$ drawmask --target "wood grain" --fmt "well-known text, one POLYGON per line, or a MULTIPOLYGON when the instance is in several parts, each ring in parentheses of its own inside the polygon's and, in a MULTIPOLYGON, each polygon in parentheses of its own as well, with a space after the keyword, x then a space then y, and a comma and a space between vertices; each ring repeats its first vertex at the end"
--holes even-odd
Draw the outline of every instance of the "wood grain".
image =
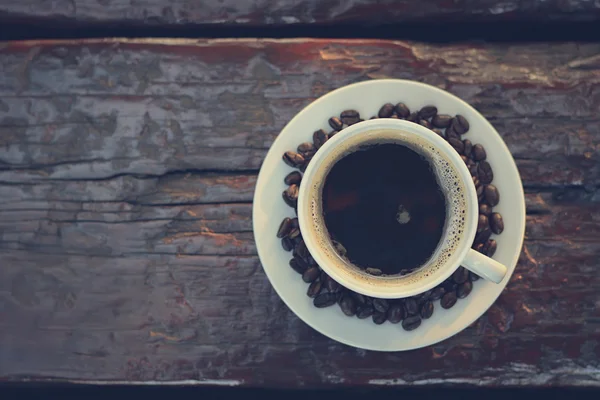
POLYGON ((407 42, 306 40, 134 41, 105 40, 101 41, 6 43, 0 50, 0 252, 0 380, 151 381, 185 381, 189 383, 290 387, 353 385, 421 385, 454 384, 494 386, 600 386, 599 236, 600 44, 468 45, 434 46, 407 42), (525 184, 528 215, 526 241, 516 273, 497 303, 473 326, 443 343, 413 352, 385 354, 348 348, 325 338, 301 322, 278 298, 261 269, 252 236, 251 203, 257 172, 270 144, 288 120, 312 100, 335 88, 358 81, 385 77, 408 78, 430 83, 453 92, 478 108, 500 132, 516 159, 525 184))
POLYGON ((449 2, 441 0, 429 0, 417 2, 406 0, 384 2, 372 0, 326 1, 310 0, 295 1, 289 0, 261 0, 239 1, 234 0, 178 1, 167 2, 156 0, 135 1, 131 0, 62 0, 49 2, 41 0, 26 0, 18 2, 3 0, 0 4, 0 16, 7 21, 22 19, 31 22, 50 22, 56 25, 72 22, 84 23, 138 26, 177 26, 215 24, 227 24, 245 26, 309 24, 320 24, 337 25, 347 23, 357 23, 374 26, 391 23, 414 22, 433 22, 440 21, 451 22, 535 20, 539 22, 550 21, 591 21, 600 19, 600 6, 597 2, 580 0, 561 1, 557 0, 544 1, 540 0, 527 1, 469 0, 449 2))

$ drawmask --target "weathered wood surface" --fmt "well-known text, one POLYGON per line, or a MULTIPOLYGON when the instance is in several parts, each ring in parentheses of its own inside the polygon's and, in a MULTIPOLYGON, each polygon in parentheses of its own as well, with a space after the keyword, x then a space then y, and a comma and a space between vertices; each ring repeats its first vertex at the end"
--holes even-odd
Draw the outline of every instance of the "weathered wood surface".
POLYGON ((400 42, 300 40, 130 41, 5 43, 0 52, 0 380, 38 379, 145 381, 191 381, 202 383, 293 387, 302 386, 386 384, 559 385, 600 385, 600 166, 600 44, 436 46, 400 42), (339 86, 382 76, 415 79, 447 89, 474 105, 495 124, 516 158, 527 192, 527 238, 517 271, 497 303, 475 325, 439 345, 407 353, 383 354, 353 349, 324 338, 300 321, 277 297, 260 267, 251 231, 251 201, 258 168, 271 142, 289 119, 313 99, 339 86))
POLYGON ((433 0, 417 1, 407 0, 391 1, 363 0, 333 1, 311 0, 250 0, 246 1, 232 0, 181 1, 141 0, 61 0, 55 1, 33 0, 12 1, 2 0, 0 4, 0 21, 12 22, 19 19, 28 22, 49 22, 60 28, 66 23, 107 24, 114 26, 178 26, 224 24, 247 26, 309 24, 337 25, 351 23, 357 23, 375 26, 384 24, 408 22, 460 22, 534 20, 539 22, 558 21, 592 21, 600 19, 600 3, 587 0, 533 0, 529 1, 469 0, 455 1, 433 0))

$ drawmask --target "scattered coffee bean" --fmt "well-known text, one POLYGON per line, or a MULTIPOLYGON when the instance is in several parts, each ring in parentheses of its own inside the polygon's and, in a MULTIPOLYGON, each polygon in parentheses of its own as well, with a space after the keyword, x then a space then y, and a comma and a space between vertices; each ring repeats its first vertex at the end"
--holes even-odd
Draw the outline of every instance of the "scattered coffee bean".
POLYGON ((359 293, 350 291, 350 294, 356 301, 358 304, 363 305, 367 304, 367 301, 365 296, 359 293))
POLYGON ((473 177, 477 177, 479 180, 478 175, 478 165, 476 164, 468 168, 470 173, 473 177))
POLYGON ((375 311, 372 316, 372 319, 375 324, 379 325, 383 324, 386 320, 387 318, 387 314, 384 312, 375 311))
POLYGON ((479 186, 476 187, 476 192, 478 200, 479 204, 483 203, 484 197, 484 187, 480 182, 479 186))
POLYGON ((359 319, 365 319, 373 315, 374 313, 374 309, 370 306, 366 305, 364 306, 359 306, 357 309, 357 314, 356 314, 359 319))
POLYGON ((319 276, 320 275, 320 271, 318 267, 310 267, 303 273, 302 278, 306 283, 311 283, 316 280, 319 276))
POLYGON ((408 107, 403 103, 397 103, 394 109, 396 114, 401 118, 405 119, 409 117, 410 113, 410 111, 408 107))
POLYGON ((328 276, 325 283, 325 287, 328 291, 332 293, 336 293, 341 290, 341 285, 336 281, 332 278, 328 276))
POLYGON ((469 271, 463 267, 461 266, 453 273, 452 278, 453 281, 458 284, 461 284, 467 281, 469 276, 469 271))
POLYGON ((336 135, 336 134, 340 132, 338 131, 334 130, 332 131, 328 134, 328 138, 330 139, 336 135))
POLYGON ((290 250, 291 252, 294 247, 294 245, 293 240, 287 237, 283 237, 281 242, 284 250, 289 252, 290 250))
POLYGON ((472 246, 472 248, 476 251, 483 254, 483 249, 484 243, 479 243, 472 246))
POLYGON ((476 176, 472 176, 473 183, 476 188, 480 186, 481 185, 478 177, 476 176))
POLYGON ((285 163, 292 167, 297 168, 303 165, 305 161, 303 156, 295 152, 291 151, 288 151, 284 153, 283 159, 285 163))
POLYGON ((456 115, 456 116, 453 120, 451 126, 453 130, 457 133, 461 135, 465 134, 469 129, 470 125, 466 118, 461 115, 456 115))
POLYGON ((292 228, 290 232, 289 232, 287 236, 291 239, 294 239, 300 236, 301 233, 299 228, 292 228))
POLYGON ((421 119, 428 119, 434 117, 437 113, 437 107, 430 105, 423 107, 418 113, 421 119))
POLYGON ((307 292, 307 296, 311 298, 315 298, 321 292, 322 286, 322 281, 320 280, 314 280, 309 286, 307 292))
POLYGON ((442 298, 441 301, 441 307, 445 309, 449 309, 455 305, 457 301, 457 297, 454 291, 446 293, 442 298))
POLYGON ((388 118, 395 119, 401 119, 397 116, 399 115, 393 114, 388 118))
POLYGON ((496 187, 496 186, 490 184, 485 186, 485 199, 487 203, 488 204, 492 207, 496 206, 499 202, 499 193, 496 187))
POLYGON ((471 292, 473 287, 471 281, 467 281, 458 286, 457 290, 456 295, 458 298, 462 299, 468 296, 471 292))
POLYGON ((429 129, 433 128, 432 127, 430 123, 426 120, 423 119, 419 121, 419 123, 420 125, 425 127, 429 129))
POLYGON ((461 138, 460 140, 460 135, 455 132, 450 128, 447 128, 445 132, 446 136, 446 138, 449 142, 450 139, 454 139, 458 140, 462 142, 461 138))
POLYGON ((470 272, 469 277, 472 282, 479 280, 480 278, 476 273, 470 272))
POLYGON ((445 136, 443 132, 439 129, 434 128, 434 129, 431 130, 436 133, 439 136, 445 139, 445 136))
POLYGON ((315 297, 313 301, 314 306, 318 308, 323 308, 331 306, 335 304, 337 300, 337 295, 333 293, 329 293, 325 292, 327 293, 322 293, 315 297))
POLYGON ((465 139, 464 141, 463 139, 464 150, 463 148, 463 153, 466 157, 470 157, 472 153, 472 147, 473 147, 472 143, 469 139, 465 139))
POLYGON ((410 297, 406 298, 404 302, 405 308, 407 315, 411 316, 412 315, 416 315, 418 312, 418 304, 417 302, 414 298, 410 297))
POLYGON ((489 226, 488 216, 481 214, 478 219, 477 232, 481 232, 488 228, 489 226))
POLYGON ((294 250, 294 255, 300 257, 304 259, 307 259, 310 255, 307 248, 305 243, 303 240, 299 240, 297 244, 295 245, 294 250))
POLYGON ((445 291, 443 287, 439 286, 432 290, 432 292, 429 298, 429 300, 434 301, 441 299, 441 298, 445 293, 445 291))
POLYGON ((291 184, 283 193, 283 197, 286 203, 291 207, 296 207, 297 203, 298 196, 299 190, 298 186, 295 184, 291 184))
POLYGON ((492 181, 494 176, 493 173, 492 169, 490 165, 487 161, 482 161, 479 163, 478 172, 478 176, 482 184, 490 184, 492 181))
POLYGON ((503 219, 500 213, 495 212, 491 214, 490 221, 490 225, 491 231, 495 234, 500 234, 504 231, 504 226, 503 219))
POLYGON ((292 228, 292 221, 290 218, 286 217, 287 218, 284 218, 279 227, 277 232, 277 236, 278 238, 282 238, 288 235, 292 228))
POLYGON ((379 118, 389 118, 394 112, 394 105, 390 103, 385 103, 380 109, 378 113, 379 118))
POLYGON ((334 116, 329 119, 328 122, 331 128, 337 131, 339 131, 343 129, 343 124, 341 120, 337 117, 334 116))
POLYGON ((433 117, 432 121, 432 125, 438 128, 446 128, 450 126, 452 119, 453 118, 449 115, 443 114, 438 114, 433 117))
POLYGON ((474 241, 475 244, 483 243, 489 239, 491 237, 492 231, 488 228, 483 231, 476 234, 474 241))
POLYGON ((373 299, 373 306, 375 309, 377 311, 385 314, 389 308, 389 304, 387 300, 383 299, 382 299, 377 298, 373 299))
POLYGON ((427 291, 420 294, 415 297, 418 303, 421 304, 429 299, 432 293, 432 290, 427 290, 427 291))
POLYGON ((342 298, 339 305, 343 313, 347 316, 354 316, 356 313, 357 309, 356 304, 352 297, 346 294, 342 298))
POLYGON ((327 133, 322 129, 318 130, 313 133, 313 140, 314 146, 317 150, 318 149, 327 141, 329 137, 327 133))
POLYGON ((302 177, 302 174, 298 171, 294 171, 290 173, 284 178, 284 182, 286 185, 290 185, 294 184, 299 185, 301 181, 302 177))
POLYGON ((493 239, 489 239, 484 245, 483 243, 482 253, 489 257, 491 257, 495 254, 497 247, 497 242, 493 239))
POLYGON ((406 119, 411 122, 417 122, 419 120, 419 116, 417 112, 414 112, 410 114, 406 119))
POLYGON ((443 287, 446 293, 455 291, 457 284, 451 279, 453 278, 448 278, 447 280, 442 283, 442 287, 443 287))
POLYGON ((388 313, 388 321, 393 324, 396 324, 403 320, 405 316, 404 309, 403 305, 400 303, 394 303, 389 309, 387 315, 388 313))
POLYGON ((402 325, 403 329, 407 331, 411 331, 417 328, 421 325, 421 317, 417 315, 412 316, 408 317, 407 318, 403 320, 402 325))
POLYGON ((434 309, 434 305, 432 301, 426 301, 421 307, 420 311, 420 315, 422 319, 427 319, 431 317, 433 313, 434 309))
POLYGON ((290 267, 300 274, 304 274, 308 268, 308 265, 302 260, 298 258, 292 258, 289 262, 290 267))
POLYGON ((352 125, 360 121, 360 117, 359 113, 355 110, 345 110, 340 114, 340 118, 343 123, 347 125, 352 125))
POLYGON ((305 142, 300 144, 297 148, 297 152, 302 155, 306 160, 307 156, 312 157, 313 154, 314 156, 315 151, 315 147, 313 143, 309 142, 305 142))
POLYGON ((448 143, 461 155, 464 149, 464 145, 462 141, 458 138, 451 137, 453 138, 447 138, 448 143))
POLYGON ((485 148, 480 144, 476 144, 473 146, 472 153, 473 159, 476 161, 481 161, 485 160, 487 155, 486 154, 485 148))
POLYGON ((479 206, 479 213, 481 214, 489 217, 490 216, 492 212, 492 208, 487 204, 484 203, 479 206))

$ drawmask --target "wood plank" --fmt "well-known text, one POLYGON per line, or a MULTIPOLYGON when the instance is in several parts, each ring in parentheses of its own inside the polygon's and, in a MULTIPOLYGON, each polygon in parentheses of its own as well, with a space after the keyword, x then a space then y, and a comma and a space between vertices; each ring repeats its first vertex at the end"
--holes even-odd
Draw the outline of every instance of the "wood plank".
POLYGON ((494 0, 469 0, 457 2, 447 2, 440 0, 428 0, 420 2, 405 0, 390 2, 383 2, 372 0, 350 0, 342 3, 312 0, 295 1, 285 0, 220 1, 212 0, 199 2, 183 1, 165 3, 157 0, 130 1, 104 0, 100 2, 89 0, 78 0, 45 2, 41 0, 26 0, 19 2, 3 1, 0 5, 0 14, 5 19, 23 19, 28 22, 83 23, 140 26, 174 26, 224 24, 242 26, 320 24, 334 25, 338 24, 359 23, 373 26, 389 23, 451 21, 513 21, 517 20, 560 21, 587 21, 598 19, 600 15, 600 6, 594 2, 578 0, 566 2, 557 0, 545 1, 540 0, 524 2, 515 0, 502 1, 494 0))
POLYGON ((0 380, 41 379, 88 381, 171 381, 287 387, 386 384, 409 385, 458 384, 493 386, 600 385, 600 333, 597 294, 600 289, 599 188, 600 44, 523 45, 503 44, 435 46, 415 43, 362 40, 236 40, 102 41, 6 43, 0 52, 0 234, 0 380), (301 322, 277 297, 260 267, 251 231, 251 202, 258 169, 273 139, 292 116, 318 96, 347 83, 382 77, 408 78, 427 82, 451 91, 477 107, 494 124, 514 154, 526 186, 527 216, 526 244, 513 279, 497 303, 472 327, 443 343, 413 352, 382 354, 353 349, 328 340, 301 322))

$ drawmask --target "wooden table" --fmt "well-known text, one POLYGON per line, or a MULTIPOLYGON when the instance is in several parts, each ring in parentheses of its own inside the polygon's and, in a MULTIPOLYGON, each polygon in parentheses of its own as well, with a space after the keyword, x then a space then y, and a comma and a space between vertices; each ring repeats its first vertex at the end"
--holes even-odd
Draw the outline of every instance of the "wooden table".
POLYGON ((88 40, 8 42, 0 45, 0 375, 2 381, 151 382, 276 387, 339 387, 375 385, 600 386, 600 43, 522 44, 454 44, 442 45, 380 40, 235 40, 88 40), (384 77, 412 79, 432 84, 456 94, 480 110, 503 136, 516 160, 525 186, 528 211, 526 241, 516 272, 502 296, 482 318, 457 336, 431 347, 404 353, 377 353, 347 347, 320 335, 298 319, 274 293, 260 265, 252 235, 251 203, 258 170, 271 143, 288 120, 317 97, 348 83, 384 77))

